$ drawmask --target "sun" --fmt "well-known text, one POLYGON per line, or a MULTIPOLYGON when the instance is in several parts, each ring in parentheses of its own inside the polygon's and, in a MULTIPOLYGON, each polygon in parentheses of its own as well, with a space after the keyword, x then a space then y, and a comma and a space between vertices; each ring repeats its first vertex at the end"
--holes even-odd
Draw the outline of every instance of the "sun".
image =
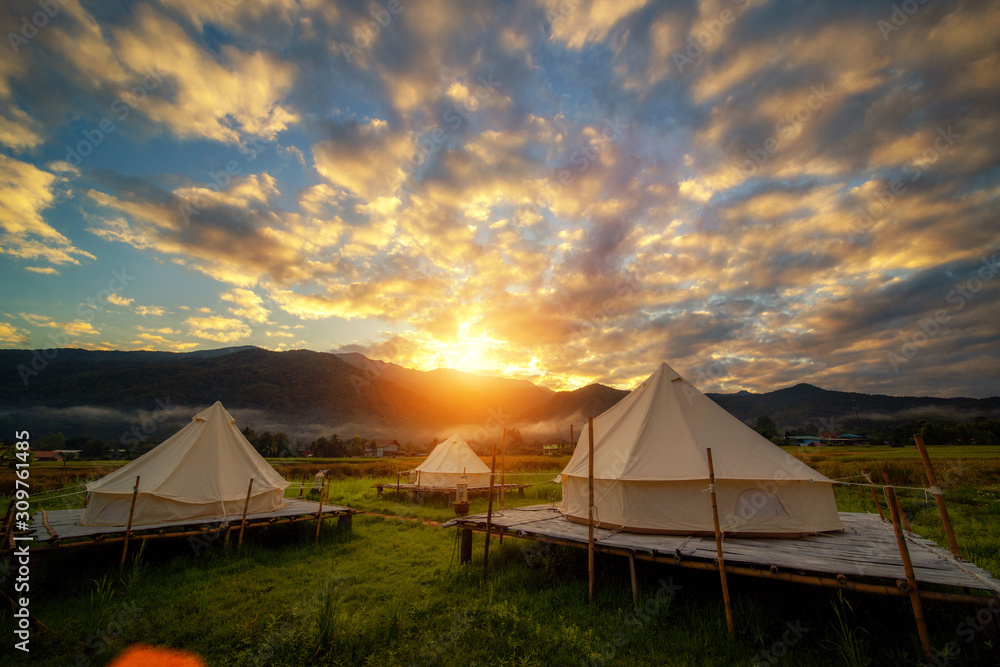
POLYGON ((464 341, 458 344, 453 354, 453 368, 457 370, 469 372, 482 368, 484 360, 484 350, 477 342, 464 341))
POLYGON ((488 360, 490 347, 492 342, 484 332, 473 336, 470 332, 471 322, 460 323, 456 342, 450 345, 445 352, 449 368, 466 372, 471 372, 483 369, 488 360))

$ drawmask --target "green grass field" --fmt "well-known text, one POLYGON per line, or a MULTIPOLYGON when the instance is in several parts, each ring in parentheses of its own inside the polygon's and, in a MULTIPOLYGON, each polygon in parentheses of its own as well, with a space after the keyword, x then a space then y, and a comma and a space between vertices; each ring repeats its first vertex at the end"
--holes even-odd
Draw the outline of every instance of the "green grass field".
MULTIPOLYGON (((640 604, 633 606, 626 560, 613 557, 597 558, 597 598, 587 605, 586 552, 508 538, 491 545, 490 571, 484 582, 482 564, 483 536, 475 535, 472 565, 457 564, 456 531, 380 515, 444 522, 455 515, 443 500, 412 504, 388 491, 378 498, 372 483, 395 481, 395 475, 357 476, 344 472, 331 486, 330 501, 373 513, 356 516, 352 533, 338 533, 333 522, 325 524, 319 544, 312 543, 313 525, 277 527, 250 533, 240 556, 200 542, 152 543, 119 574, 117 566, 120 545, 33 556, 31 611, 54 631, 34 636, 30 661, 9 651, 0 655, 0 664, 102 665, 128 644, 143 642, 197 651, 210 665, 649 665, 918 665, 921 655, 908 601, 856 594, 842 595, 822 589, 730 577, 737 629, 735 640, 727 636, 717 575, 640 563, 640 604)), ((941 477, 949 465, 957 468, 948 489, 949 506, 963 555, 997 574, 1000 570, 998 453, 971 448, 932 449, 941 477)), ((969 631, 967 606, 924 603, 935 649, 955 641, 961 651, 948 665, 998 664, 995 637, 969 631)), ((802 451, 798 454, 830 477, 850 476, 856 465, 876 473, 886 467, 899 483, 920 463, 914 451, 873 449, 802 451)), ((538 482, 522 496, 507 495, 508 507, 558 500, 559 486, 547 482, 565 460, 522 461, 518 481, 538 482)), ((914 490, 900 492, 915 531, 945 544, 934 502, 914 490)), ((837 487, 838 506, 845 511, 875 511, 868 489, 837 487)), ((50 510, 74 505, 79 495, 45 501, 50 510)), ((5 649, 13 628, 9 613, 0 617, 5 649)), ((342 463, 309 461, 295 463, 314 470, 342 463)), ((485 511, 486 499, 475 499, 471 512, 485 511)), ((299 475, 285 475, 296 481, 287 493, 297 497, 299 475)))

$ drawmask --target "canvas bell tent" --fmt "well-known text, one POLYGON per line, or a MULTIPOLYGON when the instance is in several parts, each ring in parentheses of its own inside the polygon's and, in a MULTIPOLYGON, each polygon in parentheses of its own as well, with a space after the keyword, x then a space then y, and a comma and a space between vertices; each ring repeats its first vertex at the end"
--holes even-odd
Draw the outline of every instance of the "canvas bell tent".
POLYGON ((458 434, 454 434, 446 440, 435 447, 431 453, 415 470, 417 474, 417 482, 420 486, 427 487, 454 488, 463 475, 467 476, 469 488, 489 486, 490 469, 458 434))
MULTIPOLYGON (((600 526, 647 533, 698 535, 714 535, 706 449, 712 448, 721 529, 728 535, 782 537, 842 529, 832 489, 832 481, 780 449, 724 410, 664 363, 642 384, 594 420, 594 477, 596 518, 600 526)), ((576 522, 589 522, 589 432, 585 426, 572 458, 559 477, 563 490, 561 513, 576 522)))
POLYGON ((134 526, 177 521, 241 518, 250 480, 254 483, 247 513, 271 512, 281 506, 288 483, 257 453, 235 425, 235 421, 219 401, 195 416, 189 424, 149 452, 101 479, 86 485, 91 498, 82 520, 83 525, 127 525, 136 476, 140 479, 133 520, 134 526))

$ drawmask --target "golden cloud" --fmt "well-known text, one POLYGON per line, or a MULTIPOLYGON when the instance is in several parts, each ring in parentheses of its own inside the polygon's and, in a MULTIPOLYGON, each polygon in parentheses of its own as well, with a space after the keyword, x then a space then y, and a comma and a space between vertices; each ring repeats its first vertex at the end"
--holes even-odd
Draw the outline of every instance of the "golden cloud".
POLYGON ((234 342, 248 337, 252 334, 250 328, 240 320, 216 316, 209 317, 195 317, 187 318, 184 322, 189 328, 188 334, 197 337, 222 343, 234 342))
POLYGON ((220 295, 221 299, 236 304, 236 308, 232 307, 228 308, 229 312, 237 316, 260 323, 267 323, 270 311, 263 306, 263 299, 251 290, 236 288, 220 295))
POLYGON ((56 200, 54 190, 59 177, 23 162, 0 154, 0 252, 24 259, 42 259, 54 264, 79 264, 77 257, 95 258, 90 253, 76 248, 69 239, 46 222, 42 212, 56 200))

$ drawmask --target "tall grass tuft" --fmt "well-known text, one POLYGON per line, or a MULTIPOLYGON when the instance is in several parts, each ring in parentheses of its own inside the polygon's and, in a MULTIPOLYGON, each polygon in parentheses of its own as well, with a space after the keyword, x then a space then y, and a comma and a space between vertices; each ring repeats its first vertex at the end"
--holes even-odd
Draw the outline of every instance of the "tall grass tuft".
POLYGON ((94 585, 94 589, 90 594, 90 627, 102 627, 109 612, 112 603, 116 595, 113 577, 106 574, 99 580, 95 579, 91 580, 94 585))
POLYGON ((853 609, 850 604, 843 596, 843 592, 838 590, 836 599, 831 601, 837 623, 832 627, 837 640, 824 640, 834 647, 842 660, 841 664, 851 667, 866 667, 871 664, 871 660, 868 656, 867 643, 863 636, 868 633, 861 628, 851 627, 848 621, 848 612, 853 613, 853 609))
POLYGON ((326 585, 318 618, 318 645, 315 656, 330 649, 337 636, 340 625, 340 599, 336 582, 331 580, 326 585))

